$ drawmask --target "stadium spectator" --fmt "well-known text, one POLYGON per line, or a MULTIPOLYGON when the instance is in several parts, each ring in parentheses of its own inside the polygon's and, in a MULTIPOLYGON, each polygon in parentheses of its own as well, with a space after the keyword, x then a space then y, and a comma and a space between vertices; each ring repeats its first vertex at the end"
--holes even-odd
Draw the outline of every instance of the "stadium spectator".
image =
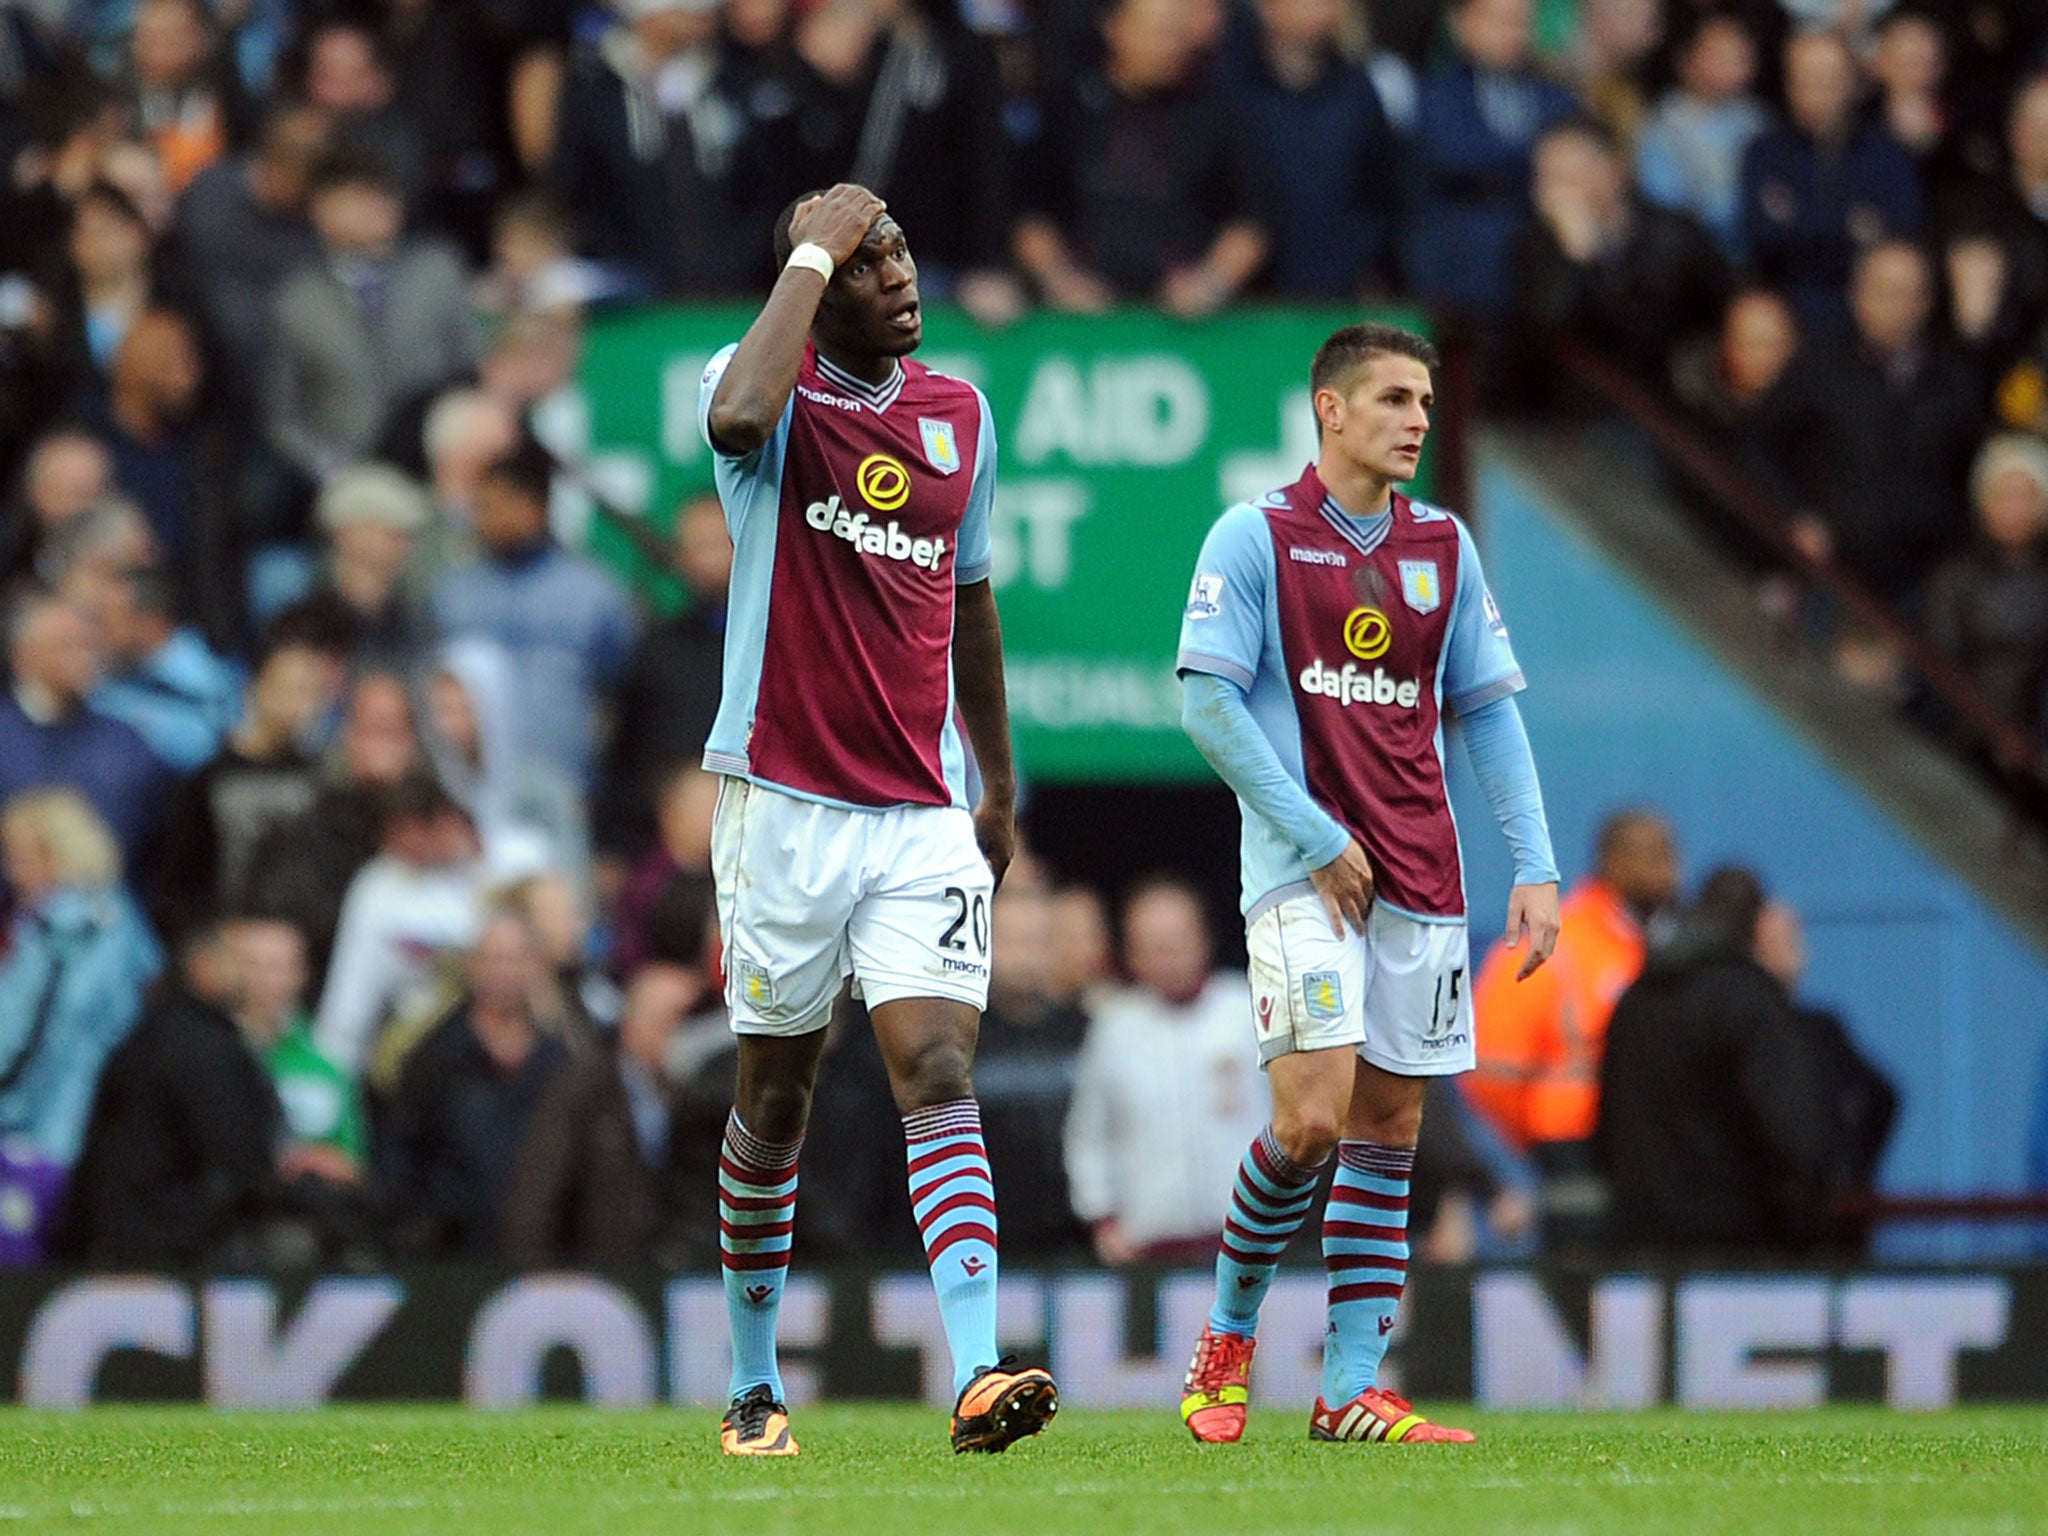
POLYGON ((178 775, 190 774, 212 759, 239 717, 244 680, 241 670, 214 654, 196 630, 179 622, 177 586, 168 572, 159 566, 131 568, 109 583, 97 585, 96 615, 106 663, 104 676, 86 700, 93 710, 131 725, 159 758, 178 775))
POLYGON ((260 916, 239 916, 228 922, 223 935, 238 983, 232 1013, 243 1038, 261 1060, 273 1084, 282 1114, 280 1171, 288 1178, 304 1173, 338 1184, 360 1180, 368 1163, 368 1133, 355 1083, 314 1046, 305 1000, 309 978, 305 935, 289 920, 260 916))
POLYGON ((65 595, 96 616, 120 598, 115 590, 128 571, 158 565, 161 555, 145 515, 132 501, 117 492, 104 497, 54 531, 39 557, 36 572, 42 589, 65 595))
POLYGON ((238 78, 201 0, 136 0, 121 83, 133 124, 156 154, 171 193, 181 193, 200 173, 248 135, 248 105, 238 78))
POLYGON ((222 926, 210 923, 189 935, 180 948, 177 978, 149 1007, 105 1065, 66 1202, 58 1241, 66 1257, 95 1267, 124 1268, 212 1264, 247 1266, 261 1254, 261 1228, 279 1206, 275 1151, 282 1115, 272 1083, 231 1016, 240 987, 222 926))
POLYGON ((460 257, 439 242, 401 238, 403 207, 395 181, 376 160, 339 151, 326 159, 314 176, 309 205, 322 255, 283 281, 276 294, 260 404, 270 443, 314 485, 365 456, 400 403, 469 372, 477 358, 477 342, 460 257))
POLYGON ((680 1208, 694 1193, 676 1179, 670 1137, 675 1103, 668 1056, 678 1028, 706 997, 706 979, 698 968, 658 962, 634 973, 615 1038, 564 1067, 547 1086, 526 1127, 509 1180, 500 1243, 502 1257, 517 1264, 632 1264, 672 1252, 680 1208))
POLYGON ((796 48, 805 68, 797 72, 796 129, 803 184, 822 188, 844 181, 864 185, 884 200, 903 227, 916 230, 920 293, 931 300, 956 302, 985 323, 1006 324, 1022 313, 1025 295, 1007 266, 1016 211, 1013 145, 1003 125, 1004 92, 992 48, 966 25, 952 0, 831 0, 810 10, 796 28, 796 48))
POLYGON ((276 107, 266 119, 257 143, 248 154, 218 161, 201 173, 180 198, 174 227, 176 243, 188 256, 222 366, 223 382, 241 402, 252 398, 261 369, 274 294, 289 274, 316 259, 320 248, 307 210, 313 174, 329 147, 327 118, 315 108, 290 104, 276 107))
POLYGON ((1051 896, 1052 911, 1050 996, 1092 1015, 1109 992, 1116 973, 1106 907, 1099 893, 1082 885, 1057 889, 1051 896))
POLYGON ((1090 1023, 1085 1013, 1051 996, 1053 904, 1043 877, 1023 859, 1013 863, 992 905, 991 992, 978 1037, 975 1073, 994 1180, 1003 1193, 1003 1235, 1007 1250, 1034 1263, 1089 1251, 1089 1233, 1074 1215, 1063 1154, 1064 1128, 1073 1094, 1077 1060, 1090 1023))
POLYGON ((702 961, 706 934, 702 915, 712 901, 711 859, 713 821, 723 779, 688 760, 671 771, 657 801, 657 837, 628 873, 614 908, 614 962, 619 975, 630 976, 651 960, 693 965, 702 961))
POLYGON ((583 557, 562 548, 549 533, 549 503, 553 466, 547 452, 529 440, 491 464, 478 481, 475 530, 482 550, 477 559, 446 572, 434 587, 430 606, 437 629, 447 637, 480 636, 497 640, 511 655, 521 682, 519 746, 561 769, 581 789, 592 776, 596 707, 623 668, 633 642, 636 620, 628 600, 609 575, 583 557))
POLYGON ((2048 448, 2033 438, 2010 434, 1992 438, 1979 453, 1971 477, 1971 493, 1977 516, 1977 536, 1969 548, 1941 564, 1930 583, 1925 622, 1929 637, 1953 658, 2008 716, 2030 730, 2041 724, 2042 688, 2048 681, 2048 448))
POLYGON ((1936 18, 1917 9, 1900 8, 1889 11, 1879 22, 1864 68, 1877 89, 1876 113, 1893 139, 1920 162, 1924 171, 1932 177, 1948 139, 1949 117, 1943 89, 1949 63, 1946 35, 1936 18))
POLYGON ((1197 894, 1183 883, 1158 879, 1137 887, 1123 909, 1124 961, 1133 985, 1093 1013, 1075 1072, 1072 1103, 1065 1129, 1065 1162, 1074 1213, 1092 1230, 1096 1255, 1104 1264, 1203 1260, 1213 1255, 1243 1149, 1265 1124, 1271 1108, 1254 1041, 1244 1028, 1251 1009, 1250 986, 1242 972, 1213 972, 1210 933, 1197 894))
POLYGON ((1099 312, 1119 296, 1150 298, 1169 312, 1188 319, 1210 314, 1230 301, 1255 276, 1269 252, 1258 163, 1228 94, 1200 70, 1204 41, 1195 8, 1169 0, 1116 0, 1102 10, 1103 61, 1047 101, 1024 168, 1024 216, 1015 229, 1014 256, 1049 305, 1066 311, 1099 312))
POLYGON ((8 616, 7 636, 12 685, 0 700, 0 799, 43 785, 67 785, 80 791, 112 830, 126 857, 133 862, 146 846, 158 819, 169 778, 166 768, 133 727, 88 707, 87 698, 97 683, 102 663, 91 617, 75 605, 56 598, 30 597, 16 604, 8 616))
POLYGON ((420 450, 435 512, 419 539, 407 575, 407 584, 424 602, 444 572, 475 557, 476 547, 474 528, 478 487, 486 469, 520 444, 522 422, 516 409, 504 399, 481 389, 463 386, 444 392, 429 405, 422 420, 420 450))
POLYGON ((25 454, 19 496, 0 523, 0 597, 10 594, 19 584, 36 580, 39 555, 58 529, 103 499, 113 488, 113 465, 104 443, 90 433, 72 426, 50 431, 35 441, 25 454))
POLYGON ((1515 256, 1518 304, 1540 333, 1572 335, 1613 358, 1647 383, 1663 384, 1674 349, 1716 328, 1731 285, 1729 268, 1703 227, 1688 214, 1657 206, 1632 194, 1622 153, 1604 128, 1588 120, 1567 120, 1544 131, 1535 146, 1533 200, 1538 215, 1518 237, 1515 256))
POLYGON ((1284 297, 1344 299, 1391 286, 1393 241, 1399 215, 1398 145, 1372 78, 1346 45, 1348 7, 1340 0, 1259 0, 1254 37, 1228 59, 1227 79, 1242 120, 1253 137, 1267 200, 1273 253, 1261 283, 1284 297), (1310 143, 1319 149, 1313 156, 1300 153, 1310 143))
POLYGON ((379 838, 379 851, 350 881, 335 936, 333 954, 316 1015, 315 1040, 323 1054, 352 1075, 360 1075, 390 1010, 409 988, 427 978, 437 959, 465 950, 476 938, 487 874, 475 827, 458 802, 434 780, 423 775, 406 778, 389 790, 379 838))
POLYGON ((1844 294, 1861 253, 1883 240, 1909 239, 1920 235, 1924 216, 1918 166, 1881 123, 1859 117, 1857 67, 1846 43, 1833 31, 1806 31, 1788 42, 1784 61, 1788 118, 1753 141, 1744 157, 1742 179, 1745 242, 1759 278, 1786 292, 1804 323, 1820 331, 1845 330, 1844 294))
POLYGON ((1412 187, 1403 246, 1403 271, 1410 293, 1424 301, 1496 315, 1509 307, 1512 247, 1530 215, 1531 156, 1538 134, 1574 110, 1569 93, 1535 73, 1529 62, 1532 0, 1456 0, 1449 11, 1454 56, 1429 71, 1420 82, 1415 130, 1409 142, 1407 171, 1412 187))
POLYGON ((434 514, 426 490, 401 472, 385 464, 365 463, 340 472, 322 488, 315 505, 315 519, 326 538, 326 559, 314 590, 290 611, 298 622, 344 638, 348 662, 357 669, 406 668, 428 643, 427 625, 402 583, 421 534, 434 514))
POLYGON ((1597 835, 1594 874, 1579 883, 1562 906, 1560 937, 1548 965, 1518 983, 1519 956, 1497 944, 1480 971, 1473 995, 1474 1012, 1485 1021, 1477 1040, 1477 1069, 1462 1082, 1467 1098, 1512 1149, 1533 1159, 1542 1178, 1545 1232, 1567 1240, 1585 1237, 1597 1215, 1597 1192, 1588 1187, 1589 1143, 1598 1117, 1600 1072, 1607 1030, 1616 1001, 1643 969, 1650 933, 1677 896, 1677 856, 1670 826, 1652 812, 1630 809, 1607 818, 1597 835))
POLYGON ((481 313, 495 317, 574 310, 622 294, 619 279, 596 263, 575 255, 575 223, 571 211, 550 192, 540 191, 511 194, 499 203, 491 222, 491 265, 477 285, 476 304, 481 313))
POLYGON ((128 194, 106 181, 94 181, 73 206, 65 247, 66 265, 55 288, 57 355, 71 383, 74 408, 103 411, 113 361, 131 324, 163 295, 153 259, 154 236, 142 211, 128 194))
POLYGON ((499 907, 477 929, 468 967, 469 986, 461 1002, 424 1038, 407 1063, 391 1113, 385 1179, 405 1213, 397 1242, 401 1252, 489 1257, 497 1250, 500 1222, 520 1143, 550 1081, 571 1064, 570 1047, 535 1027, 532 997, 545 972, 538 941, 528 920, 514 908, 499 907))
POLYGON ((355 875, 378 854, 386 803, 393 788, 418 769, 422 760, 408 691, 403 681, 390 673, 369 672, 354 680, 348 695, 332 771, 305 815, 282 821, 262 836, 249 863, 242 904, 249 910, 291 918, 307 936, 317 993, 326 975, 345 899, 355 875))
POLYGON ((1984 420, 1984 388, 1964 357, 1932 331, 1933 277, 1924 253, 1911 244, 1890 240, 1873 246, 1858 259, 1850 296, 1854 325, 1849 336, 1812 335, 1763 407, 1764 426, 1783 480, 1795 488, 1801 510, 1792 533, 1811 558, 1832 558, 1894 599, 1916 599, 1935 564, 1962 545, 1967 529, 1966 482, 1984 420))
POLYGON ((1646 81, 1665 34, 1664 0, 1580 0, 1573 29, 1561 60, 1563 76, 1591 119, 1601 125, 1623 151, 1632 151, 1651 107, 1646 81))
POLYGON ((481 245, 491 201, 507 173, 506 137, 501 124, 506 91, 502 53, 492 32, 515 28, 522 19, 454 0, 395 0, 379 9, 381 54, 393 82, 388 112, 414 136, 423 160, 419 210, 431 224, 472 250, 481 245))
POLYGON ((398 85, 385 43, 367 17, 337 11, 312 23, 304 38, 304 98, 329 116, 338 147, 382 168, 402 206, 418 205, 428 180, 428 153, 420 129, 397 99, 398 85))
POLYGON ((482 635, 467 635, 445 644, 422 666, 420 678, 422 739, 438 779, 464 807, 487 847, 503 847, 518 840, 531 844, 536 865, 565 875, 580 892, 590 886, 590 850, 582 800, 561 769, 543 756, 521 750, 518 728, 524 682, 504 646, 482 635))
POLYGON ((1753 92, 1756 73, 1755 41, 1737 14, 1711 11, 1703 12, 1677 53, 1677 83, 1660 99, 1637 144, 1636 172, 1641 195, 1657 205, 1689 212, 1710 230, 1731 262, 1740 264, 1746 255, 1742 222, 1741 168, 1748 146, 1769 125, 1769 113, 1753 92))
POLYGON ((7 1217, 0 1224, 0 1265, 35 1263, 81 1143, 102 1064, 138 1019, 145 989, 162 965, 158 946, 122 885, 122 859, 107 827, 80 796, 65 789, 41 789, 13 795, 0 810, 0 853, 12 909, 4 955, 0 955, 0 1191, 6 1197, 7 1217))
POLYGON ((630 858, 646 847, 653 833, 658 790, 677 765, 700 759, 721 698, 724 638, 733 549, 721 504, 714 495, 691 497, 678 512, 672 532, 671 566, 686 588, 687 604, 678 614, 654 621, 643 631, 621 675, 613 700, 618 719, 635 723, 613 734, 606 771, 607 789, 598 806, 597 837, 602 851, 613 857, 630 858))
POLYGON ((160 932, 175 940, 193 926, 240 906, 254 870, 256 852, 269 832, 308 813, 319 792, 315 765, 306 747, 313 730, 335 700, 337 658, 303 633, 279 631, 258 658, 240 721, 216 755, 178 786, 165 815, 151 905, 160 932))
MULTIPOLYGON (((1716 450, 1782 504, 1790 504, 1796 495, 1769 443, 1762 413, 1765 402, 1799 350, 1798 320, 1781 297, 1767 289, 1751 288, 1737 293, 1724 309, 1717 336, 1681 350, 1673 363, 1673 385, 1716 450)), ((1779 565, 1777 553, 1717 497, 1686 477, 1680 486, 1690 511, 1746 573, 1757 576, 1779 565)), ((1788 590, 1772 600, 1786 610, 1794 600, 1788 590)), ((1783 579, 1772 577, 1774 593, 1783 579)))
POLYGON ((1828 1050, 1758 954, 1767 903, 1753 876, 1725 869, 1708 878, 1697 909, 1616 1005, 1601 1069, 1601 1112, 1593 1152, 1611 1190, 1607 1234, 1616 1248, 1695 1257, 1811 1253, 1829 1241, 1840 1118, 1828 1050))
POLYGON ((157 546, 174 569, 195 571, 195 587, 229 579, 222 569, 222 534, 235 526, 230 455, 220 436, 200 414, 205 375, 198 339, 190 321, 174 309, 154 308, 137 317, 114 355, 107 395, 88 412, 87 424, 111 450, 116 483, 147 515, 157 546), (203 542, 212 558, 201 564, 191 558, 203 542))
POLYGON ((799 189, 792 181, 794 155, 784 124, 758 118, 734 98, 720 63, 715 0, 623 0, 616 25, 574 51, 562 84, 548 183, 575 214, 582 254, 618 267, 644 292, 678 296, 731 293, 749 288, 772 272, 769 231, 776 209, 799 189))
POLYGON ((2048 318, 2048 78, 2036 76, 2014 94, 2006 122, 2003 176, 1982 178, 1954 194, 1950 224, 1982 223, 1993 231, 2008 251, 2020 308, 2030 329, 2048 318))

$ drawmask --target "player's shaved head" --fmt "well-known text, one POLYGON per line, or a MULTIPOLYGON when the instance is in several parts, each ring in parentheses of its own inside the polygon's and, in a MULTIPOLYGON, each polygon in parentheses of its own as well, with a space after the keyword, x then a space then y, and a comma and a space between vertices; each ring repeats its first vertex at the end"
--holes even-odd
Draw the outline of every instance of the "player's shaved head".
POLYGON ((1347 395, 1377 356, 1390 355, 1409 358, 1434 371, 1440 364, 1439 354, 1431 343, 1419 335, 1394 326, 1377 323, 1360 323, 1341 328, 1330 336, 1318 350, 1312 363, 1310 380, 1312 393, 1328 389, 1347 395))
POLYGON ((773 231, 773 243, 775 264, 778 271, 785 266, 794 249, 791 231, 797 211, 806 202, 824 196, 827 189, 820 188, 803 192, 789 202, 777 216, 773 231))

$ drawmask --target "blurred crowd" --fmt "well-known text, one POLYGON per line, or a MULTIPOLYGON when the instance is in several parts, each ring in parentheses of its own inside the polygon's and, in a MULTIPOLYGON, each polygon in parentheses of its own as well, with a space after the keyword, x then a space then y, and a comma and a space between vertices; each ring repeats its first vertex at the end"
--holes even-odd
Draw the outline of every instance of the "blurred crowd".
MULTIPOLYGON (((1544 399, 1543 338, 1574 333, 1681 400, 1718 442, 1798 511, 1798 534, 1912 612, 2016 718, 2038 728, 2048 642, 2048 7, 2028 0, 1373 0, 228 0, 14 0, 0 7, 0 176, 0 804, 8 921, 0 963, 0 1254, 142 1264, 298 1252, 347 1263, 437 1253, 609 1258, 707 1253, 703 1198, 731 1076, 706 867, 716 784, 694 766, 716 706, 730 548, 715 500, 677 508, 664 554, 684 601, 650 612, 584 551, 589 490, 573 452, 582 321, 595 306, 760 293, 774 212, 800 190, 855 178, 881 191, 911 234, 925 295, 1000 326, 1036 305, 1082 313, 1139 301, 1192 320, 1236 301, 1408 297, 1478 322, 1483 386, 1502 402, 1544 399)), ((1170 881, 1136 888, 1117 913, 1024 867, 1004 890, 982 1077, 1007 1230, 1032 1251, 1168 1258, 1208 1241, 1233 1161, 1265 1112, 1237 979, 1211 972, 1209 914, 1170 881), (1147 1156, 1135 1127, 1186 1122, 1186 1163, 1147 1156)), ((1601 1172, 1592 1127, 1551 1139, 1486 1102, 1434 1099, 1417 1208, 1441 1257, 1527 1242, 1601 1172)), ((805 1173, 811 1240, 855 1253, 902 1239, 886 1090, 856 1014, 834 1048, 847 1152, 805 1173)), ((1757 920, 1726 890, 1703 952, 1750 954, 1757 920)), ((1721 529, 1761 576, 1769 556, 1721 529)))

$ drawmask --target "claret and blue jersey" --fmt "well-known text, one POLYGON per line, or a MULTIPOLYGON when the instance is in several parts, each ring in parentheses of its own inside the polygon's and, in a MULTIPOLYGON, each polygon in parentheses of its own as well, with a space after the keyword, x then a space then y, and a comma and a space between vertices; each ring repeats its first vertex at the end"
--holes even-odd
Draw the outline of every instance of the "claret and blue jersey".
MULTIPOLYGON (((738 459, 714 450, 716 482, 735 547, 721 706, 706 747, 705 767, 811 799, 856 809, 969 804, 967 756, 955 715, 951 658, 955 587, 987 579, 997 452, 987 400, 976 387, 905 359, 884 385, 870 385, 835 367, 808 343, 792 397, 768 442, 738 459)), ((729 346, 712 359, 702 379, 698 425, 709 444, 709 404, 737 346, 729 346)))
MULTIPOLYGON (((1361 843, 1373 868, 1379 902, 1422 920, 1463 921, 1465 906, 1457 836, 1445 787, 1442 713, 1468 714, 1520 690, 1525 684, 1468 530, 1449 513, 1394 493, 1388 511, 1361 520, 1345 513, 1310 467, 1297 484, 1225 512, 1204 542, 1181 628, 1178 669, 1226 678, 1245 690, 1248 711, 1289 775, 1361 843)), ((1246 806, 1242 819, 1243 898, 1247 916, 1305 886, 1308 872, 1301 853, 1282 831, 1246 806)))

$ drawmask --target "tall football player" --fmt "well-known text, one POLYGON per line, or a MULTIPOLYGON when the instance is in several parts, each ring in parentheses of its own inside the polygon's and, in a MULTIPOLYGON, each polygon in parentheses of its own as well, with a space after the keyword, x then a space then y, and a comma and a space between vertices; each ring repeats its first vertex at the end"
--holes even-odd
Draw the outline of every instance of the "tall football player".
POLYGON ((1533 761, 1513 695, 1525 685, 1468 533, 1453 516, 1393 489, 1414 476, 1430 422, 1435 351, 1421 338, 1387 326, 1354 325, 1331 335, 1311 365, 1320 457, 1295 484, 1224 513, 1205 540, 1183 622, 1179 654, 1186 730, 1241 801, 1243 894, 1259 1046, 1272 1085, 1273 1120, 1242 1159, 1218 1257, 1216 1301, 1187 1376, 1181 1415, 1198 1441, 1237 1441, 1243 1430, 1257 1316, 1282 1251, 1309 1214, 1319 1171, 1334 1153, 1339 1161, 1322 1230, 1329 1301, 1323 1385, 1309 1435, 1327 1441, 1464 1441, 1469 1433, 1428 1423, 1377 1381, 1406 1277, 1408 1188, 1427 1078, 1471 1070, 1474 1058, 1465 904, 1457 834, 1446 795, 1442 743, 1445 711, 1459 717, 1471 763, 1515 855, 1507 940, 1528 942, 1523 977, 1545 962, 1558 932, 1557 878, 1533 761))
POLYGON ((735 547, 721 704, 704 760, 724 781, 714 827, 714 870, 732 1024, 739 1037, 738 1089, 720 1160, 721 1245, 735 1365, 722 1449, 737 1455, 795 1455, 776 1357, 776 1319, 788 1269, 799 1159, 829 1012, 847 975, 864 994, 904 1123, 909 1183, 955 1367, 954 1450, 996 1452, 1046 1426, 1058 1404, 1047 1372, 1009 1370, 996 1351, 997 1210, 969 1071, 988 984, 990 897, 1012 854, 1014 782, 997 611, 988 576, 996 454, 990 409, 979 389, 906 360, 922 339, 917 273, 902 230, 867 189, 843 184, 793 203, 777 224, 781 276, 743 340, 714 357, 702 380, 700 418, 735 547), (970 807, 956 705, 981 774, 981 801, 970 807))

